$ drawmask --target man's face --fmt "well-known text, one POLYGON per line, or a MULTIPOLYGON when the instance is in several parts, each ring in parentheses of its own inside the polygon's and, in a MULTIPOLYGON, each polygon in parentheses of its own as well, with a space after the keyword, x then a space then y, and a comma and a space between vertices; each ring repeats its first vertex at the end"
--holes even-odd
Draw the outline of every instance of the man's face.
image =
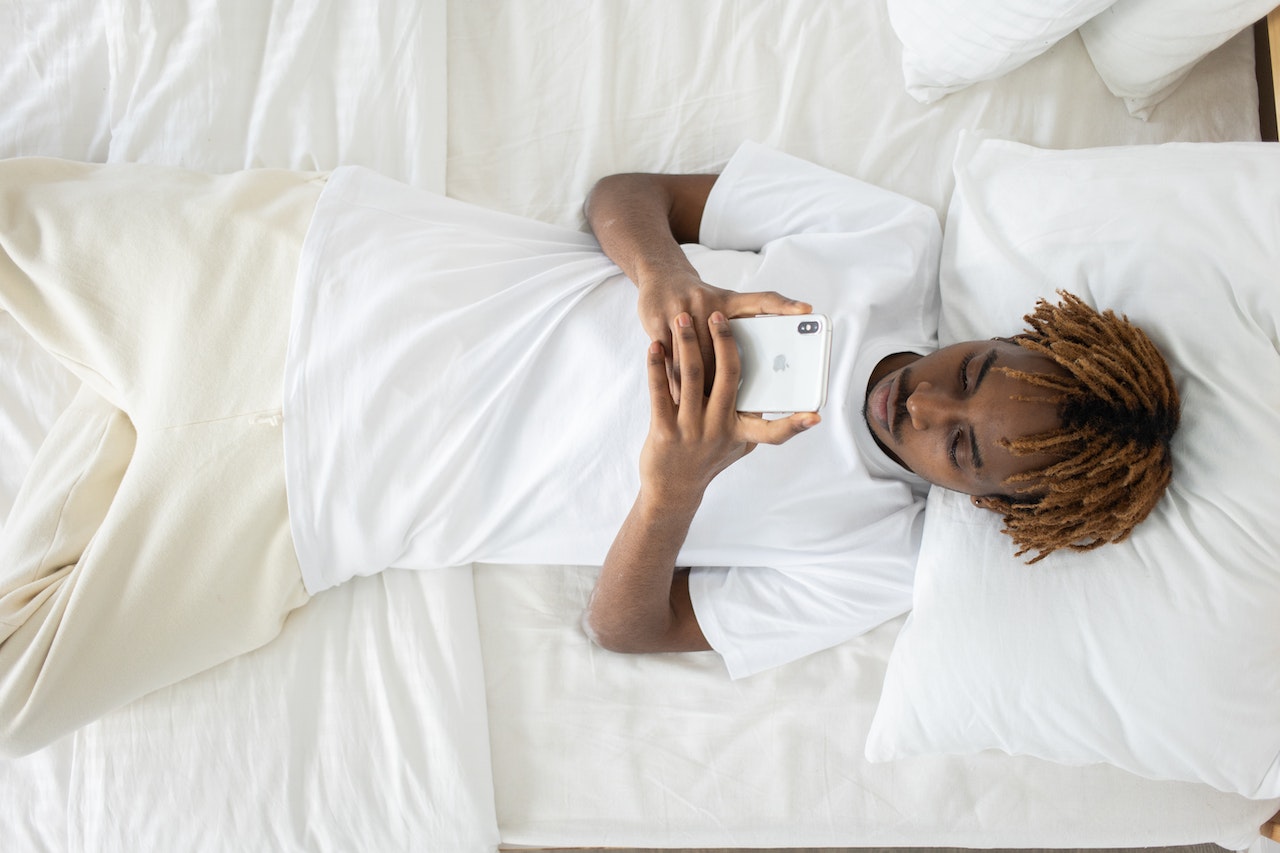
POLYGON ((1060 423, 1055 404, 1016 399, 1046 396, 1047 391, 1022 380, 1009 377, 1001 368, 1060 375, 1063 371, 1050 360, 1008 341, 992 340, 955 344, 923 357, 904 354, 887 374, 872 379, 863 413, 876 441, 901 464, 932 483, 975 496, 1011 494, 1004 482, 1010 476, 1043 467, 1054 460, 1047 455, 1014 456, 1001 442, 1054 430, 1060 423))

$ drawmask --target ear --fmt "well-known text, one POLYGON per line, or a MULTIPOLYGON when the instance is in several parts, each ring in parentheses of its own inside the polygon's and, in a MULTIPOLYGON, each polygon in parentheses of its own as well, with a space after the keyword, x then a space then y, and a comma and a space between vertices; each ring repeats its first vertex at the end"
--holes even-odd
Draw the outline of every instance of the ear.
POLYGON ((971 496, 971 503, 976 507, 987 510, 995 511, 999 511, 995 499, 988 496, 976 496, 971 496))

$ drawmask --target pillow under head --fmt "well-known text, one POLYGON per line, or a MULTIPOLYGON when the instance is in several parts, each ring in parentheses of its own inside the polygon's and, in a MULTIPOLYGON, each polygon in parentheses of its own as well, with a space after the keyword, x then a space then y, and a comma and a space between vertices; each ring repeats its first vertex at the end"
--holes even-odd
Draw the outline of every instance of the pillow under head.
POLYGON ((1174 440, 1174 478, 1164 498, 1128 540, 1085 553, 1057 552, 1031 567, 1016 558, 997 516, 971 506, 966 497, 935 488, 930 495, 912 613, 895 647, 866 751, 871 760, 995 749, 1070 764, 1109 763, 1148 778, 1199 782, 1254 798, 1280 797, 1280 457, 1280 147, 1261 143, 1185 144, 1053 152, 970 135, 960 145, 941 265, 941 343, 1015 333, 1037 299, 1068 289, 1099 309, 1111 308, 1144 329, 1167 358, 1182 398, 1182 424, 1174 440))

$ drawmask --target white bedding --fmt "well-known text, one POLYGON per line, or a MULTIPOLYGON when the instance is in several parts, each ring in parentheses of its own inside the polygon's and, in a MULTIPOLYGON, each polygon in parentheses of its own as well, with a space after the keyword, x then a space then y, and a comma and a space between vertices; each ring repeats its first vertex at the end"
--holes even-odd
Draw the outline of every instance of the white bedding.
POLYGON ((532 572, 487 565, 476 571, 476 594, 480 602, 498 815, 505 843, 531 845, 733 847, 914 846, 1021 847, 1160 846, 1213 840, 1230 848, 1246 847, 1258 824, 1275 811, 1273 804, 1254 803, 1198 785, 1150 782, 1107 766, 1074 768, 993 753, 963 758, 939 756, 874 765, 864 762, 863 747, 901 618, 856 640, 771 673, 729 683, 715 653, 619 659, 585 644, 566 616, 584 605, 594 576, 590 568, 558 568, 532 572))
POLYGON ((564 224, 579 224, 581 200, 595 179, 615 170, 714 170, 724 163, 742 139, 751 138, 916 198, 944 213, 952 184, 950 162, 961 130, 980 129, 1041 147, 1075 148, 1175 140, 1206 141, 1257 138, 1257 95, 1252 80, 1252 44, 1246 33, 1209 57, 1148 122, 1135 121, 1094 72, 1079 37, 1070 34, 1045 54, 1005 77, 973 86, 934 105, 921 105, 904 92, 897 45, 882 0, 831 0, 817 4, 723 0, 710 4, 677 2, 524 2, 475 0, 450 4, 448 194, 481 204, 564 224))
POLYGON ((261 850, 410 850, 427 838, 444 850, 487 850, 497 845, 480 654, 470 570, 462 568, 430 575, 394 572, 320 599, 290 620, 280 638, 268 647, 142 699, 46 749, 0 767, 0 826, 6 827, 5 849, 18 851, 261 850))
MULTIPOLYGON (((1274 806, 1219 794, 1201 786, 1147 782, 1108 768, 1067 769, 1023 758, 916 759, 872 768, 860 756, 898 622, 847 645, 767 675, 730 684, 714 655, 626 659, 591 648, 576 626, 592 571, 573 567, 476 568, 430 576, 395 572, 332 589, 290 621, 279 643, 144 699, 34 756, 0 766, 0 818, 16 849, 427 849, 486 850, 497 844, 683 846, 841 845, 1118 846, 1212 842, 1239 849, 1274 806)), ((743 138, 757 139, 945 208, 952 186, 950 165, 959 131, 972 127, 1047 147, 1258 138, 1251 42, 1238 37, 1208 58, 1146 124, 1132 119, 1096 76, 1076 35, 1010 75, 923 107, 903 91, 899 56, 881 0, 790 4, 741 0, 634 2, 468 0, 391 4, 372 17, 358 0, 215 3, 211 0, 5 0, 0 3, 0 88, 13 95, 0 115, 0 154, 163 161, 216 170, 262 165, 325 169, 352 161, 478 203, 565 224, 579 224, 581 199, 597 177, 619 170, 703 171, 718 168, 743 138)), ((42 433, 72 386, 0 314, 0 512, 4 512, 42 433)))

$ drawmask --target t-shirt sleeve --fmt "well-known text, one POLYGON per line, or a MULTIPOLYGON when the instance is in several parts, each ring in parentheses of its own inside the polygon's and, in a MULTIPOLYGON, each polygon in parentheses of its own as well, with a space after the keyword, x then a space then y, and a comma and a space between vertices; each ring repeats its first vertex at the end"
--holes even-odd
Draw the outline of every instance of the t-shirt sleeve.
POLYGON ((904 196, 755 143, 747 142, 738 149, 718 178, 707 200, 700 228, 700 243, 710 248, 755 251, 780 238, 805 233, 848 233, 882 229, 893 234, 905 228, 925 231, 927 240, 935 241, 941 233, 937 215, 931 208, 904 196))
POLYGON ((858 566, 789 568, 785 572, 765 567, 696 567, 690 570, 690 593, 699 625, 710 646, 720 654, 732 679, 745 677, 801 658, 851 639, 911 609, 914 560, 905 554, 898 558, 870 559, 858 566))

